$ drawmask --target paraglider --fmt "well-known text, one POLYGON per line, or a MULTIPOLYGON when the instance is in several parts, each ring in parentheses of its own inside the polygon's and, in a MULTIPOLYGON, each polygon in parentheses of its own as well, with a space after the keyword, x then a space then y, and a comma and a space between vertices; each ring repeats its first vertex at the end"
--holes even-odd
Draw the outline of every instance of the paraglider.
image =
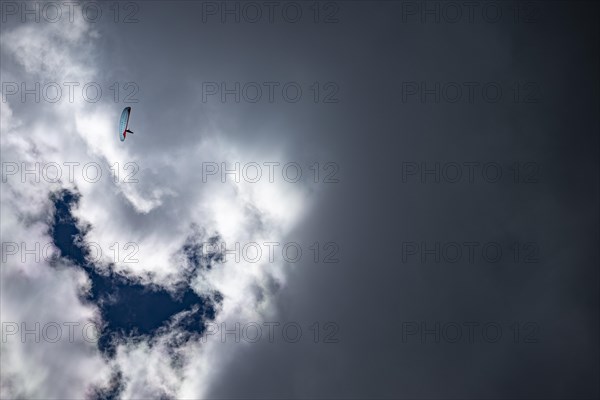
POLYGON ((130 116, 131 111, 131 107, 125 107, 122 112, 120 119, 119 126, 120 140, 123 141, 125 140, 127 133, 133 133, 134 132, 128 129, 128 124, 130 116))

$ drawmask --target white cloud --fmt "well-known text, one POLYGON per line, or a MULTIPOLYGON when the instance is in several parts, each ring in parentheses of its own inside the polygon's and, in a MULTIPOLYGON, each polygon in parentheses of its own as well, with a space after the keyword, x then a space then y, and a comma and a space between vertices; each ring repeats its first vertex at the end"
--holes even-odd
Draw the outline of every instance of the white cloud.
MULTIPOLYGON (((88 103, 76 96, 74 102, 42 103, 31 113, 29 104, 19 104, 16 96, 1 106, 2 127, 1 138, 3 162, 39 164, 56 163, 63 172, 62 181, 21 182, 19 174, 3 176, 7 180, 2 185, 2 242, 50 243, 47 230, 52 208, 49 194, 60 188, 76 189, 82 196, 75 214, 82 222, 92 224, 87 240, 100 245, 104 263, 115 260, 115 270, 170 289, 181 279, 183 269, 176 255, 196 224, 210 234, 219 233, 226 244, 283 241, 307 208, 307 192, 301 184, 262 180, 258 183, 212 181, 203 183, 200 174, 203 160, 257 162, 283 160, 286 155, 228 141, 226 132, 205 133, 198 121, 199 134, 193 142, 181 143, 172 154, 161 154, 160 149, 149 149, 145 155, 135 151, 135 143, 144 139, 144 132, 137 132, 133 140, 122 143, 117 140, 114 127, 122 106, 110 102, 88 103), (127 162, 140 168, 134 176, 139 183, 114 182, 110 167, 120 166, 119 179, 134 170, 124 170, 127 162), (139 246, 138 263, 123 263, 124 245, 133 241, 139 246), (87 165, 100 165, 103 174, 97 183, 89 181, 95 176, 95 169, 89 167, 87 179, 83 167, 87 165), (116 261, 110 246, 118 242, 122 255, 116 261), (68 163, 77 163, 72 180, 67 179, 68 163)), ((193 340, 179 349, 185 362, 179 366, 170 363, 164 355, 170 350, 166 343, 177 331, 173 330, 156 339, 153 347, 145 342, 119 345, 114 361, 103 360, 94 345, 85 341, 52 343, 2 343, 2 397, 53 398, 83 397, 94 384, 107 383, 112 367, 122 371, 126 384, 123 397, 143 397, 160 391, 180 397, 201 397, 209 387, 212 374, 218 374, 235 353, 236 345, 224 345, 213 339, 204 344, 193 340)), ((8 70, 2 65, 2 75, 28 82, 92 82, 98 74, 91 56, 100 52, 93 46, 100 34, 77 18, 75 23, 27 24, 2 32, 2 59, 8 57, 22 67, 22 71, 8 70)), ((78 322, 82 325, 98 318, 98 311, 93 305, 81 303, 78 294, 90 284, 81 270, 65 266, 51 267, 48 262, 23 263, 14 256, 2 269, 2 322, 78 322)), ((210 288, 219 290, 225 298, 215 322, 260 320, 272 313, 269 287, 274 280, 284 285, 285 275, 284 265, 263 259, 262 263, 228 263, 204 272, 192 285, 200 295, 210 288), (264 289, 255 297, 256 287, 264 289)))

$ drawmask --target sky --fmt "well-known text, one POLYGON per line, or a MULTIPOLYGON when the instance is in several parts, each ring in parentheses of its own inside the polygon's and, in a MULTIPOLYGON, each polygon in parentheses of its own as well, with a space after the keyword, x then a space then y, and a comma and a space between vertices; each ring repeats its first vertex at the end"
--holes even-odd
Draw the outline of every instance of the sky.
POLYGON ((0 117, 2 267, 0 271, 1 352, 0 397, 10 399, 106 399, 359 398, 450 399, 595 398, 599 396, 598 255, 598 6, 593 2, 443 2, 439 1, 239 2, 158 1, 78 2, 1 1, 0 13, 0 117), (118 121, 124 107, 132 107, 127 138, 119 140, 118 121))

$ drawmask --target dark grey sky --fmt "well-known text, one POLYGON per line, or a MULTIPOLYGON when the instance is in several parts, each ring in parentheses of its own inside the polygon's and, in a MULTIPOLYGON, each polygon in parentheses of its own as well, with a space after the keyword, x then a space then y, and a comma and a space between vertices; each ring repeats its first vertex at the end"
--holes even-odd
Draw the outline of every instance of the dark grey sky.
MULTIPOLYGON (((221 73, 227 80, 238 76, 330 80, 340 83, 340 103, 292 108, 284 114, 291 128, 276 140, 291 140, 302 150, 324 147, 341 167, 341 183, 326 186, 315 209, 294 233, 306 242, 335 240, 341 247, 339 264, 297 265, 289 285, 279 296, 281 321, 300 321, 303 327, 332 320, 340 326, 338 344, 278 343, 254 346, 239 357, 213 390, 214 397, 517 398, 590 398, 598 395, 598 154, 597 10, 592 3, 534 2, 536 22, 515 24, 506 19, 499 23, 401 23, 401 2, 340 2, 340 23, 330 26, 226 26, 243 35, 242 39, 221 41, 224 26, 199 26, 197 30, 212 30, 219 51, 208 52, 211 64, 227 59, 236 60, 221 73), (424 82, 431 87, 437 82, 497 82, 504 91, 498 104, 482 101, 433 104, 402 100, 402 81, 424 82), (420 183, 418 176, 402 183, 402 162, 435 163, 495 162, 502 165, 503 177, 498 183, 486 183, 478 174, 474 183, 420 183), (500 243, 505 253, 498 263, 486 263, 478 252, 472 265, 463 257, 458 263, 401 261, 402 242, 423 242, 433 247, 435 242, 500 243), (403 322, 462 325, 469 322, 498 324, 504 330, 498 343, 485 342, 476 328, 475 344, 463 340, 421 344, 418 335, 402 341, 403 322), (513 263, 512 243, 539 247, 539 261, 513 263), (537 103, 514 103, 514 83, 540 89, 528 99, 537 103), (515 162, 526 168, 537 183, 514 183, 511 167, 515 162), (514 323, 535 337, 536 343, 514 343, 514 323)), ((266 121, 281 108, 274 106, 263 109, 251 106, 243 121, 266 121)), ((501 2, 506 14, 515 4, 501 2)))

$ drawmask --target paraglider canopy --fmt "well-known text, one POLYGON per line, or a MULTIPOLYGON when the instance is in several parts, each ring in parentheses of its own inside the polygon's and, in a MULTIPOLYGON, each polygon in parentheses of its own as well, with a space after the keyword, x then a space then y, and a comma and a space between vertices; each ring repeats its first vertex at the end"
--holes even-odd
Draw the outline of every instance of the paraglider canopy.
POLYGON ((122 112, 120 119, 119 125, 120 141, 124 141, 128 132, 133 133, 132 131, 128 130, 128 124, 130 116, 131 111, 131 107, 125 107, 122 112))

